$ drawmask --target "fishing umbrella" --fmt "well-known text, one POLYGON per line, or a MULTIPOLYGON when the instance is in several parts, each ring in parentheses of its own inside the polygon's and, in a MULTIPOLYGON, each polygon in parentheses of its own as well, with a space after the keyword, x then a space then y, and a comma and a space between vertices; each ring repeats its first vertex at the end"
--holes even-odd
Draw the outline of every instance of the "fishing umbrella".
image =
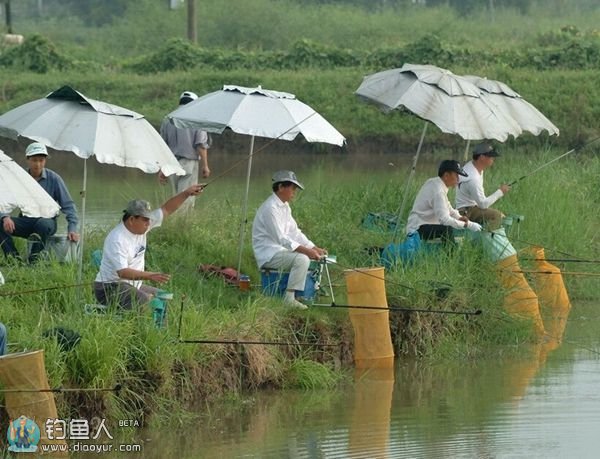
POLYGON ((13 160, 0 150, 0 213, 10 213, 13 209, 18 208, 24 216, 31 217, 54 218, 60 211, 60 207, 54 200, 39 184, 32 176, 13 160))
POLYGON ((524 99, 516 92, 503 82, 498 81, 471 75, 466 75, 462 77, 472 83, 483 91, 483 96, 490 101, 499 109, 507 115, 514 119, 521 129, 531 133, 536 136, 540 135, 544 130, 550 135, 559 135, 559 129, 544 115, 535 107, 524 99))
MULTIPOLYGON (((382 111, 405 110, 425 120, 424 126, 406 187, 406 191, 412 180, 429 121, 436 125, 442 132, 458 135, 466 140, 485 139, 494 139, 503 142, 511 135, 516 138, 522 131, 518 124, 488 100, 482 96, 482 91, 468 80, 445 69, 430 65, 421 65, 405 64, 400 68, 383 71, 365 77, 355 94, 360 99, 378 106, 382 111)), ((403 213, 407 196, 405 192, 398 214, 399 219, 403 213)))
POLYGON ((322 142, 342 146, 346 140, 333 126, 312 108, 298 100, 294 94, 266 89, 260 87, 252 88, 225 84, 222 89, 205 95, 173 111, 168 116, 178 128, 194 128, 220 134, 227 128, 237 133, 251 136, 242 213, 238 261, 238 273, 241 269, 241 259, 243 246, 249 188, 255 136, 293 141, 300 133, 309 142, 322 142))
MULTIPOLYGON (((87 181, 87 159, 93 156, 101 163, 141 169, 147 173, 156 173, 160 170, 166 176, 173 174, 184 175, 184 171, 158 133, 142 115, 124 108, 89 98, 68 86, 64 86, 45 97, 22 105, 0 116, 0 135, 14 139, 20 136, 40 142, 57 150, 70 151, 84 160, 82 203, 82 230, 85 223, 85 196, 87 181)), ((81 231, 81 243, 82 247, 84 231, 81 231)))

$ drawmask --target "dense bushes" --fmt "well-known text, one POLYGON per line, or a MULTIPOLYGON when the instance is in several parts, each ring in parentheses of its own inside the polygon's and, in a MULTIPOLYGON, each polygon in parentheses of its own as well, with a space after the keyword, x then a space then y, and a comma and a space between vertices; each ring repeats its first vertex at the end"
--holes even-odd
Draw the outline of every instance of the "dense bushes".
POLYGON ((245 69, 266 69, 281 70, 307 68, 332 69, 342 67, 365 67, 371 69, 380 69, 398 67, 407 62, 430 64, 451 68, 455 66, 482 67, 493 64, 513 68, 534 68, 538 70, 559 69, 591 69, 600 67, 600 37, 599 33, 573 34, 572 28, 565 28, 557 33, 540 37, 538 46, 527 49, 487 50, 478 50, 445 43, 437 35, 427 35, 403 47, 375 49, 369 52, 341 49, 303 40, 295 43, 288 52, 267 51, 255 52, 208 50, 193 45, 182 39, 173 39, 156 52, 127 63, 124 67, 138 73, 152 73, 160 71, 181 70, 209 67, 222 70, 245 69))

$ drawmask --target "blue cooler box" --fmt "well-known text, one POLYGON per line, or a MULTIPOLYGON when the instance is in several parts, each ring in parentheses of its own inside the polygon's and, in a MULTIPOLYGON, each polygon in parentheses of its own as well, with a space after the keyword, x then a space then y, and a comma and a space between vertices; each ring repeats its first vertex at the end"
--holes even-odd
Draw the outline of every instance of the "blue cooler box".
MULTIPOLYGON (((289 273, 276 271, 277 270, 261 270, 261 282, 263 294, 270 296, 283 296, 286 290, 289 278, 289 273)), ((314 300, 316 289, 314 272, 309 270, 303 291, 297 292, 297 295, 307 300, 314 300)))

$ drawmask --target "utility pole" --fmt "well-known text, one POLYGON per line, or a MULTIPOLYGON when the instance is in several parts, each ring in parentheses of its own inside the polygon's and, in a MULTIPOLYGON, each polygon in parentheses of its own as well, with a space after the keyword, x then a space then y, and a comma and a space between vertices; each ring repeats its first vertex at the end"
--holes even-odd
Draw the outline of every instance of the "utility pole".
POLYGON ((187 13, 188 35, 189 41, 195 44, 197 43, 197 26, 196 11, 196 7, 195 0, 187 0, 187 6, 188 4, 187 13))
POLYGON ((494 0, 489 0, 489 6, 491 17, 491 22, 494 23, 495 23, 495 13, 494 4, 494 0))
POLYGON ((10 0, 4 0, 5 18, 7 30, 8 35, 13 33, 12 26, 12 22, 10 4, 10 0))

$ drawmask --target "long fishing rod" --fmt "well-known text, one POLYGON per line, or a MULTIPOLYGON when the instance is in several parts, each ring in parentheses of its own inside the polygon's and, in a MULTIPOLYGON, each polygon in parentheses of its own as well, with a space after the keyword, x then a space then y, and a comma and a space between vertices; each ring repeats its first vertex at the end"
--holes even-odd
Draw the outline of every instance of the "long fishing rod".
MULTIPOLYGON (((557 253, 566 256, 570 257, 570 261, 577 260, 583 262, 587 262, 591 261, 591 260, 556 249, 540 245, 542 244, 529 242, 522 239, 517 238, 511 235, 510 239, 533 247, 538 247, 548 251, 557 253)), ((493 239, 495 234, 492 230, 491 235, 493 239)))
POLYGON ((566 156, 575 152, 576 151, 581 150, 586 148, 592 144, 600 140, 600 136, 596 138, 580 147, 574 148, 559 156, 543 164, 532 171, 524 175, 510 183, 507 185, 512 186, 518 182, 534 174, 540 170, 557 161, 566 156))
POLYGON ((290 342, 268 341, 240 340, 227 340, 205 339, 201 339, 185 340, 181 339, 181 330, 185 295, 181 301, 179 322, 178 329, 178 335, 176 343, 181 344, 233 344, 240 345, 244 344, 253 345, 262 345, 285 346, 312 346, 335 347, 340 346, 340 343, 335 344, 314 342, 290 342))
POLYGON ((177 342, 184 344, 230 344, 241 345, 245 344, 250 345, 262 345, 285 346, 312 346, 333 347, 337 347, 341 345, 340 343, 331 343, 309 342, 293 342, 271 341, 236 340, 210 340, 206 339, 182 340, 181 339, 177 342))
POLYGON ((118 393, 122 388, 122 384, 117 384, 112 388, 96 388, 98 389, 90 388, 62 388, 62 387, 43 389, 0 389, 0 393, 36 393, 40 392, 49 393, 49 392, 54 393, 79 392, 114 392, 118 393))
POLYGON ((28 290, 20 291, 4 292, 0 292, 0 297, 12 296, 16 296, 25 294, 36 293, 40 292, 60 289, 71 288, 86 286, 91 286, 92 282, 85 282, 87 283, 82 283, 56 286, 52 287, 48 287, 37 289, 28 290))
POLYGON ((584 263, 600 263, 600 260, 588 260, 576 259, 572 259, 564 258, 566 259, 558 258, 521 258, 521 260, 534 261, 538 261, 559 262, 563 262, 584 263))
POLYGON ((423 313, 445 314, 456 315, 481 315, 483 311, 479 309, 471 311, 436 310, 428 309, 404 308, 393 305, 386 307, 355 305, 348 305, 331 303, 331 305, 312 305, 311 308, 315 307, 330 308, 359 309, 368 310, 376 310, 396 312, 423 313))
MULTIPOLYGON (((316 110, 312 113, 276 137, 272 139, 263 146, 249 155, 254 156, 264 150, 274 142, 298 126, 306 121, 317 113, 316 110)), ((234 162, 233 165, 226 169, 221 173, 212 178, 211 180, 204 184, 203 188, 205 188, 213 183, 217 180, 228 174, 233 169, 243 162, 247 161, 247 156, 239 160, 234 162)))
POLYGON ((590 272, 582 272, 560 271, 556 272, 552 271, 536 270, 517 270, 512 272, 520 273, 533 274, 538 274, 571 275, 587 276, 594 277, 600 277, 600 273, 590 272))
POLYGON ((433 299, 439 299, 437 293, 433 292, 427 292, 405 284, 401 283, 397 281, 384 278, 379 276, 375 274, 369 273, 363 270, 363 268, 354 268, 345 266, 336 261, 335 263, 343 269, 356 272, 376 279, 381 280, 389 284, 398 286, 406 289, 411 290, 419 294, 429 297, 433 299))

